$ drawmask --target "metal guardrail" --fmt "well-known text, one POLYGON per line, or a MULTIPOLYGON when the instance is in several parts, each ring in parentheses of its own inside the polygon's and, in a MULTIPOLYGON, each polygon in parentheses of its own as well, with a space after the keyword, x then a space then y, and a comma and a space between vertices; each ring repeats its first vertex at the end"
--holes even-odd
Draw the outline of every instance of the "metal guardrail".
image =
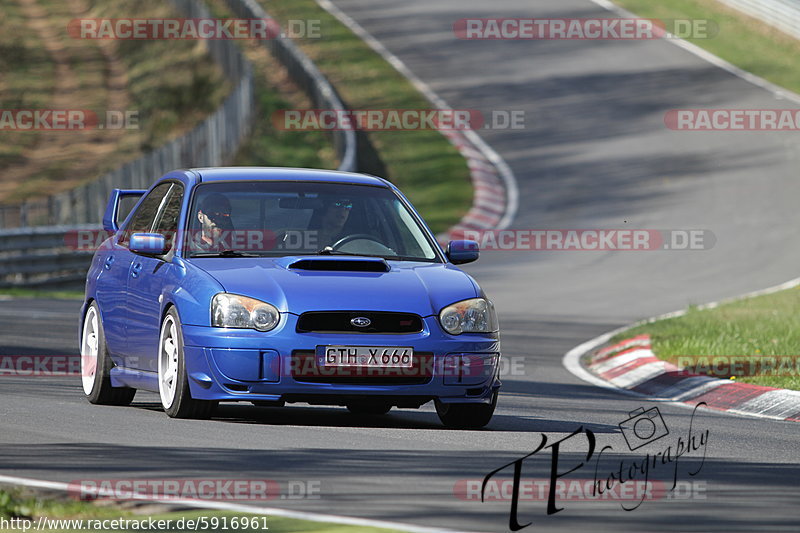
POLYGON ((796 38, 800 39, 800 0, 719 0, 723 3, 755 18, 759 19, 768 24, 796 38))
POLYGON ((71 233, 83 230, 91 230, 96 233, 97 225, 87 225, 66 227, 60 226, 19 228, 0 231, 0 287, 53 285, 84 280, 93 252, 76 250, 74 244, 70 245, 66 237, 71 233))
MULTIPOLYGON (((82 187, 36 202, 28 202, 20 206, 0 208, 0 228, 8 226, 8 221, 15 218, 21 227, 14 229, 0 229, 0 287, 49 285, 83 280, 92 256, 91 252, 73 250, 66 241, 66 234, 76 230, 96 230, 112 188, 147 188, 156 179, 170 170, 183 167, 217 166, 236 149, 241 141, 249 132, 253 109, 253 73, 250 65, 232 41, 207 41, 211 55, 229 78, 240 80, 220 108, 188 134, 82 187), (27 226, 43 220, 48 226, 27 226)), ((263 41, 264 45, 287 69, 291 78, 309 97, 315 107, 342 110, 346 107, 333 87, 308 57, 287 38, 280 37, 263 41)), ((339 170, 357 171, 357 142, 355 132, 349 130, 333 132, 334 147, 340 160, 339 170)), ((227 5, 237 16, 245 18, 270 18, 254 0, 226 0, 227 5)), ((203 18, 211 16, 203 4, 192 0, 169 0, 184 13, 191 18, 203 18)))

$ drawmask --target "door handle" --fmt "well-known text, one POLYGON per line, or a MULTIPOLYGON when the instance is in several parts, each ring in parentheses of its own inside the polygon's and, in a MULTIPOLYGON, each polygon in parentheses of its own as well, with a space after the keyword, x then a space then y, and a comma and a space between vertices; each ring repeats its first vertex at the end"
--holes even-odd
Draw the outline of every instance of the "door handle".
POLYGON ((131 272, 131 276, 135 278, 136 278, 140 275, 139 274, 142 269, 142 263, 138 262, 140 263, 135 263, 132 267, 131 272))
POLYGON ((104 269, 109 270, 114 262, 116 258, 112 255, 110 255, 106 257, 104 264, 104 269))

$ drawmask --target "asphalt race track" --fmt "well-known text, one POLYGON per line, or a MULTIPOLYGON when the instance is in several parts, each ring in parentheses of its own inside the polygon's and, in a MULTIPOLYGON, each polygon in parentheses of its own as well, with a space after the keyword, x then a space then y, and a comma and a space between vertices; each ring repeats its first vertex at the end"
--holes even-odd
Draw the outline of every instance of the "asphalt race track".
MULTIPOLYGON (((612 15, 588 0, 531 1, 417 0, 338 0, 335 4, 356 19, 456 109, 525 110, 525 129, 481 131, 483 138, 504 157, 517 176, 521 205, 513 229, 615 228, 711 230, 717 239, 713 248, 702 251, 591 251, 487 252, 469 269, 494 301, 501 315, 504 355, 517 372, 506 376, 496 416, 486 431, 443 430, 430 404, 420 411, 396 411, 382 418, 352 416, 343 409, 292 406, 282 409, 223 405, 211 421, 169 420, 161 411, 155 394, 138 393, 132 408, 92 407, 83 399, 78 378, 1 378, 0 474, 64 481, 92 478, 230 478, 320 482, 320 499, 279 499, 265 503, 286 508, 391 520, 469 531, 503 531, 508 528, 509 501, 465 501, 455 489, 537 449, 544 432, 552 443, 583 427, 594 433, 598 447, 588 464, 564 478, 594 480, 597 454, 606 446, 597 479, 605 479, 623 460, 627 465, 687 438, 692 411, 681 406, 643 401, 586 384, 563 369, 562 356, 571 348, 599 334, 641 318, 766 287, 797 277, 800 255, 797 243, 800 151, 794 133, 682 132, 666 129, 663 114, 673 108, 774 108, 795 107, 665 41, 467 41, 454 38, 452 24, 464 17, 606 18, 612 15), (635 408, 657 406, 671 434, 638 450, 630 452, 617 426, 635 408)), ((799 425, 700 410, 692 423, 695 436, 708 430, 707 446, 650 470, 650 478, 672 486, 673 477, 690 495, 674 493, 626 513, 617 502, 558 500, 562 511, 548 516, 546 500, 520 502, 519 521, 530 531, 796 531, 800 520, 798 448, 799 425)), ((0 304, 3 353, 76 353, 77 302, 15 301, 0 304)), ((561 445, 558 469, 563 472, 586 460, 588 442, 583 432, 561 445)), ((552 449, 545 449, 524 462, 523 478, 547 480, 550 475, 552 449)))

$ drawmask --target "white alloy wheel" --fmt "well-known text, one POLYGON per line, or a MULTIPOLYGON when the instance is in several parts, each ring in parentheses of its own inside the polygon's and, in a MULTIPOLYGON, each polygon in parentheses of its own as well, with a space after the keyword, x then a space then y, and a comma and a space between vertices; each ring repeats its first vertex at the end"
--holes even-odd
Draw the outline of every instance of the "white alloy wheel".
POLYGON ((165 318, 162 326, 159 343, 158 372, 158 378, 159 388, 162 404, 165 409, 169 409, 175 401, 178 383, 178 362, 179 360, 178 333, 174 317, 169 313, 165 318))
POLYGON ((84 392, 87 396, 93 392, 96 381, 96 375, 98 367, 99 341, 99 318, 95 307, 91 306, 86 313, 84 323, 81 347, 81 373, 82 385, 84 392))

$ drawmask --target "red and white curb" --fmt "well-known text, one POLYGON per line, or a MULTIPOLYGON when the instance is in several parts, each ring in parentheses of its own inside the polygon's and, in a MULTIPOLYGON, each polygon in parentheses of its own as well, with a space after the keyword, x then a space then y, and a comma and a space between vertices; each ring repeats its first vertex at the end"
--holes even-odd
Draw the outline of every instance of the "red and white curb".
MULTIPOLYGON (((459 223, 450 229, 440 240, 446 241, 450 235, 457 235, 465 229, 478 230, 504 229, 508 227, 516 214, 518 207, 518 191, 514 175, 510 168, 498 153, 494 150, 473 130, 439 130, 456 148, 462 156, 466 159, 474 192, 472 206, 459 223)), ((439 110, 453 110, 450 106, 397 57, 353 19, 328 0, 317 0, 318 5, 335 17, 358 36, 406 78, 439 110)))
MULTIPOLYGON (((513 213, 507 216, 510 204, 509 199, 509 191, 496 164, 475 144, 468 134, 473 132, 454 130, 439 130, 451 142, 466 160, 469 169, 474 192, 472 207, 459 223, 450 229, 448 233, 452 234, 465 230, 479 230, 504 229, 510 222, 513 213)), ((516 212, 516 199, 513 206, 516 212)))
MULTIPOLYGON (((800 391, 770 388, 704 376, 691 375, 664 361, 657 359, 650 348, 649 338, 645 336, 634 337, 608 347, 602 348, 614 337, 636 326, 685 315, 685 310, 664 314, 613 330, 574 347, 562 359, 563 366, 576 377, 592 384, 628 395, 662 401, 669 401, 692 409, 697 403, 705 402, 712 408, 730 413, 784 421, 800 421, 800 391)), ((778 285, 727 299, 698 306, 697 310, 712 309, 724 303, 770 294, 800 286, 800 277, 778 285)))
POLYGON ((740 414, 761 416, 781 420, 800 421, 800 391, 795 391, 755 385, 689 373, 670 363, 659 359, 652 351, 649 335, 640 335, 597 351, 588 359, 586 366, 589 371, 617 387, 660 400, 681 402, 693 405, 703 402, 710 408, 740 414))

